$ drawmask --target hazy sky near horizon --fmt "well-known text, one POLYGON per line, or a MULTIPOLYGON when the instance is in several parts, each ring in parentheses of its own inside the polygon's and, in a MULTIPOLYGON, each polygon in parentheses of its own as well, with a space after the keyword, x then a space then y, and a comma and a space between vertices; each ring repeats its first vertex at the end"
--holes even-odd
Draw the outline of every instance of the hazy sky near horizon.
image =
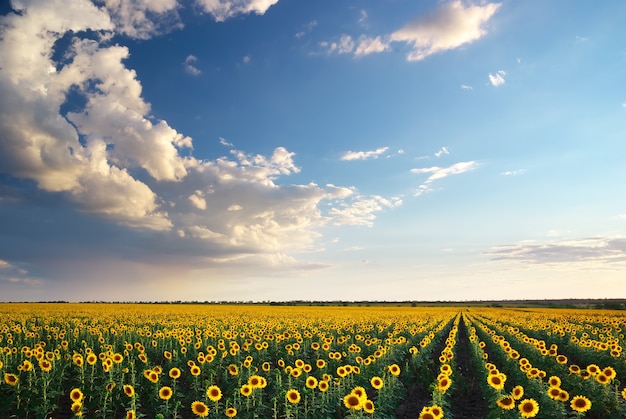
POLYGON ((625 1, 442 1, 146 0, 14 0, 0 6, 0 301, 67 300, 436 300, 604 297, 626 297, 626 56, 625 1))

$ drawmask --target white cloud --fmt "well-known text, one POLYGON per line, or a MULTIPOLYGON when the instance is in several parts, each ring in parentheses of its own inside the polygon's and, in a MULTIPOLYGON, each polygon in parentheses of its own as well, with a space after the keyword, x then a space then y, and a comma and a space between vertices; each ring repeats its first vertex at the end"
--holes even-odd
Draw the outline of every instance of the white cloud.
POLYGON ((102 0, 98 3, 103 3, 116 26, 116 31, 130 37, 141 39, 147 39, 153 36, 181 28, 182 24, 177 13, 177 0, 102 0))
POLYGON ((335 224, 340 225, 355 225, 372 226, 375 218, 375 213, 381 211, 385 208, 393 208, 402 204, 402 200, 397 197, 390 200, 382 197, 376 196, 364 197, 357 196, 351 203, 344 201, 339 206, 331 208, 329 214, 333 219, 335 224))
POLYGON ((501 3, 484 3, 480 5, 470 5, 466 6, 459 0, 444 3, 431 13, 425 16, 421 16, 405 26, 391 34, 390 41, 399 42, 404 42, 412 46, 413 50, 407 55, 407 60, 412 61, 422 60, 430 55, 459 47, 472 42, 484 36, 487 32, 485 25, 500 7, 501 3))
POLYGON ((304 26, 303 30, 297 32, 295 35, 296 38, 301 38, 312 31, 314 27, 315 27, 319 24, 316 20, 312 20, 304 26))
POLYGON ((514 170, 502 172, 502 175, 509 176, 516 176, 521 175, 526 173, 526 170, 524 169, 518 169, 514 170))
MULTIPOLYGON (((128 4, 111 0, 106 7, 98 8, 88 1, 34 1, 20 14, 10 13, 0 18, 0 55, 3 61, 0 73, 0 164, 3 172, 21 179, 31 180, 42 193, 56 196, 91 221, 116 224, 118 231, 129 231, 126 226, 132 227, 138 235, 144 230, 153 230, 160 240, 153 242, 155 253, 161 245, 168 255, 175 249, 186 257, 207 260, 250 258, 288 262, 291 258, 276 256, 314 249, 322 227, 328 225, 371 225, 379 212, 400 205, 402 200, 360 195, 353 187, 309 184, 280 184, 277 179, 301 172, 294 160, 295 153, 277 146, 270 155, 250 154, 233 148, 231 143, 220 137, 219 142, 230 149, 230 156, 204 161, 181 155, 182 149, 193 150, 193 141, 151 114, 151 108, 142 95, 142 86, 135 71, 125 66, 130 50, 121 44, 110 45, 108 41, 115 30, 137 38, 149 37, 159 25, 150 26, 148 16, 173 12, 174 1, 147 1, 128 4), (70 92, 83 98, 84 106, 67 113, 61 111, 70 92), (133 15, 142 3, 149 12, 145 20, 133 15), (70 41, 66 51, 53 51, 62 37, 70 41), (103 37, 83 36, 90 29, 103 37)), ((205 1, 209 11, 221 20, 238 13, 263 12, 275 2, 242 2, 230 3, 205 1)), ((370 152, 355 152, 351 158, 373 158, 388 150, 384 147, 370 152)), ((350 39, 336 49, 355 48, 350 39)), ((191 66, 198 60, 189 55, 184 63, 191 66)))
POLYGON ((419 196, 427 192, 432 191, 431 184, 435 181, 453 175, 464 173, 475 169, 478 165, 476 161, 469 161, 465 162, 460 162, 444 168, 435 166, 426 168, 417 168, 411 169, 411 173, 418 174, 430 174, 430 176, 420 185, 415 193, 415 196, 419 196))
POLYGON ((370 38, 362 35, 359 39, 359 42, 354 52, 354 56, 361 56, 368 55, 374 53, 378 53, 383 52, 389 49, 389 43, 382 40, 380 36, 374 38, 370 38))
POLYGON ((623 269, 623 265, 626 261, 626 237, 589 237, 587 238, 573 239, 549 242, 526 241, 521 243, 508 245, 496 246, 484 253, 491 256, 492 260, 499 261, 514 261, 522 263, 539 264, 585 264, 605 267, 615 269, 623 269))
POLYGON ((360 10, 359 12, 359 16, 358 23, 362 25, 367 21, 368 15, 366 11, 364 10, 360 10))
POLYGON ((189 200, 197 209, 204 210, 206 209, 206 200, 204 199, 204 195, 203 191, 199 190, 196 190, 193 194, 189 196, 189 200))
POLYGON ((377 149, 369 151, 347 151, 341 156, 341 160, 349 161, 352 160, 361 160, 374 159, 385 153, 388 149, 388 147, 381 147, 377 149))
POLYGON ((473 87, 469 85, 461 84, 461 88, 464 90, 473 90, 473 87))
POLYGON ((278 2, 278 0, 196 0, 196 3, 206 12, 212 15, 216 21, 221 22, 236 15, 254 13, 262 16, 270 7, 278 2))
POLYGON ((233 144, 229 142, 225 139, 221 137, 219 137, 220 144, 226 147, 233 147, 233 144))
POLYGON ((436 152, 435 151, 435 156, 438 157, 440 157, 444 155, 448 155, 450 154, 448 148, 445 146, 444 145, 441 149, 436 152))
POLYGON ((186 72, 191 75, 195 76, 199 76, 202 72, 194 65, 197 61, 198 60, 196 56, 194 55, 188 55, 183 63, 183 66, 186 72))
POLYGON ((488 75, 490 82, 492 86, 497 87, 504 84, 505 82, 504 76, 506 75, 506 71, 500 70, 495 74, 491 74, 491 73, 488 75))
POLYGON ((247 55, 243 57, 242 62, 245 64, 249 64, 251 60, 251 59, 250 55, 247 55))
POLYGON ((335 42, 327 43, 329 42, 323 42, 319 44, 326 49, 329 54, 335 53, 340 54, 344 54, 351 53, 354 49, 355 43, 351 36, 345 34, 340 37, 339 41, 335 42))

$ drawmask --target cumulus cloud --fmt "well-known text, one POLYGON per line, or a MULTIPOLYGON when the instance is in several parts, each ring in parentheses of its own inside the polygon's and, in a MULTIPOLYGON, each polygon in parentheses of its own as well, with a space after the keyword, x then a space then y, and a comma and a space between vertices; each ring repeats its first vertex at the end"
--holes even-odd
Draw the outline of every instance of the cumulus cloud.
POLYGON ((448 149, 446 146, 442 146, 441 149, 436 152, 435 151, 435 156, 438 157, 440 157, 444 155, 448 155, 450 154, 448 149))
POLYGON ((326 49, 329 54, 335 53, 340 54, 345 54, 352 53, 355 47, 355 43, 353 39, 350 35, 343 34, 338 41, 330 42, 324 41, 320 43, 321 47, 326 49))
POLYGON ((388 147, 381 147, 377 149, 369 151, 348 151, 343 154, 340 159, 345 161, 356 160, 361 160, 374 159, 385 153, 388 149, 388 147))
POLYGON ((199 76, 202 72, 195 65, 198 59, 195 55, 188 55, 183 63, 183 66, 186 72, 191 75, 195 76, 199 76))
POLYGON ((357 197, 351 202, 342 202, 339 206, 331 208, 329 215, 333 217, 335 225, 355 225, 372 226, 375 218, 375 213, 381 211, 386 208, 393 208, 402 204, 402 200, 398 197, 387 199, 377 195, 368 197, 357 197))
MULTIPOLYGON (((180 152, 193 150, 193 140, 151 114, 151 106, 142 96, 142 86, 135 71, 125 66, 130 50, 121 44, 110 45, 109 41, 114 34, 144 39, 160 31, 156 17, 175 12, 175 0, 128 2, 111 0, 99 8, 89 1, 40 0, 31 2, 16 12, 0 17, 0 55, 3 61, 0 76, 0 164, 2 172, 15 178, 32 181, 38 191, 61 200, 85 216, 84 220, 102 220, 134 234, 159 234, 150 249, 157 253, 195 255, 203 260, 232 260, 262 256, 258 260, 297 264, 292 258, 275 256, 312 249, 322 227, 329 224, 346 225, 370 225, 379 212, 399 205, 398 200, 360 195, 355 188, 313 184, 282 184, 279 179, 301 172, 294 160, 295 153, 278 146, 269 155, 251 154, 233 148, 232 143, 220 137, 220 143, 229 148, 230 155, 212 160, 199 160, 180 152), (81 105, 71 107, 71 113, 63 110, 70 95, 80 98, 81 105), (63 51, 55 50, 61 45, 67 45, 63 51), (68 43, 57 43, 64 36, 68 43)), ((242 13, 263 13, 276 1, 201 1, 205 10, 220 20, 242 13)), ((384 152, 384 148, 356 158, 368 158, 384 152)), ((183 64, 193 66, 197 59, 190 55, 183 64)), ((7 261, 2 261, 0 268, 6 270, 7 261)))
POLYGON ((503 85, 505 82, 504 76, 506 75, 506 71, 500 70, 495 74, 491 74, 490 72, 489 76, 488 74, 489 80, 492 86, 497 87, 503 85))
POLYGON ((156 35, 179 29, 183 26, 177 12, 177 0, 143 0, 139 1, 129 0, 103 0, 104 6, 107 10, 116 26, 116 31, 132 38, 147 39, 156 35))
POLYGON ((413 49, 407 56, 408 61, 419 61, 433 54, 456 48, 477 40, 484 36, 487 32, 485 25, 500 7, 500 3, 484 3, 480 5, 464 5, 461 0, 441 4, 437 9, 426 15, 419 17, 390 35, 390 42, 404 42, 410 45, 413 49))
POLYGON ((278 0, 196 0, 196 3, 206 12, 212 15, 216 21, 221 22, 240 14, 247 14, 254 13, 262 16, 269 8, 278 2, 278 0))
POLYGON ((587 238, 574 239, 549 242, 543 242, 528 241, 516 244, 496 246, 484 253, 496 261, 514 261, 522 263, 539 264, 564 264, 581 263, 599 265, 616 269, 624 269, 617 265, 626 262, 626 238, 620 237, 589 237, 587 238))
POLYGON ((378 53, 383 52, 389 49, 389 43, 384 41, 380 36, 375 37, 371 38, 365 36, 361 36, 354 52, 354 56, 361 56, 368 55, 374 53, 378 53))
POLYGON ((501 3, 483 3, 479 5, 464 5, 461 0, 457 0, 442 4, 430 13, 418 17, 403 27, 390 34, 372 37, 365 35, 361 35, 356 43, 351 35, 343 34, 338 41, 329 42, 325 41, 320 44, 328 53, 347 54, 352 53, 356 56, 363 56, 390 50, 392 42, 408 44, 412 51, 407 54, 407 61, 419 61, 433 54, 457 48, 475 41, 487 34, 486 24, 500 7, 501 3))
POLYGON ((469 161, 465 162, 459 162, 447 167, 440 167, 436 166, 425 168, 417 168, 411 169, 411 173, 418 174, 429 174, 428 178, 419 186, 415 193, 415 196, 419 196, 427 192, 433 191, 431 185, 434 181, 442 179, 449 176, 464 173, 475 169, 478 165, 476 161, 469 161))

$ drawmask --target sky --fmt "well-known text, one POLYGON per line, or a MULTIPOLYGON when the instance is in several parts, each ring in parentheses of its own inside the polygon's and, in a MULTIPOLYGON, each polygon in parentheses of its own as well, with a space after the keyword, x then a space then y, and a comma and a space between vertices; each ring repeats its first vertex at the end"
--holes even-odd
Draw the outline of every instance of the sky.
POLYGON ((626 32, 624 1, 540 0, 517 1, 405 0, 136 0, 13 0, 0 3, 0 301, 99 301, 468 300, 626 297, 626 32))

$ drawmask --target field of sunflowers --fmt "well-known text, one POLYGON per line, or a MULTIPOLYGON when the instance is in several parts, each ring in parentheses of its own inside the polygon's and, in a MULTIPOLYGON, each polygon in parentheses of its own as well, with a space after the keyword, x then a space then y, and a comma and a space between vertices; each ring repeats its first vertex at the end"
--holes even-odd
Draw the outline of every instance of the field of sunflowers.
POLYGON ((481 418, 626 418, 625 359, 623 353, 626 318, 619 311, 512 308, 374 306, 326 306, 322 307, 200 304, 0 304, 0 418, 197 418, 481 418))

